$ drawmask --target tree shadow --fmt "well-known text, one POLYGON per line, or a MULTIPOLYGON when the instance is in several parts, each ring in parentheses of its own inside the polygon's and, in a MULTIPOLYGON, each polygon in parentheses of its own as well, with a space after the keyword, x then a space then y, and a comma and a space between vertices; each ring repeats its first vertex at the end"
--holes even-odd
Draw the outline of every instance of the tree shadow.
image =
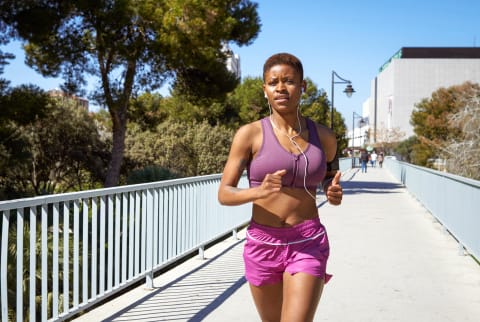
POLYGON ((147 320, 162 321, 202 321, 205 317, 216 309, 246 282, 243 265, 237 265, 241 260, 244 240, 240 240, 221 253, 208 260, 203 264, 163 286, 156 289, 147 295, 102 321, 143 321, 147 320))

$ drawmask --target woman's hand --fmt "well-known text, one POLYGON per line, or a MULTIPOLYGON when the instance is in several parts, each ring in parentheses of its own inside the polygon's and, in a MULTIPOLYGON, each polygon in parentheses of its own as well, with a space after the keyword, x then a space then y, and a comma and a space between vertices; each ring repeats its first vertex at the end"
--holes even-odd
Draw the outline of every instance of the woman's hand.
POLYGON ((340 183, 341 172, 338 171, 333 179, 331 183, 328 187, 326 194, 328 202, 333 205, 340 205, 342 200, 343 195, 343 191, 341 186, 340 183))
POLYGON ((258 198, 263 198, 267 197, 273 193, 276 192, 280 191, 282 187, 282 177, 288 172, 284 169, 280 170, 279 170, 272 174, 267 174, 262 182, 262 183, 258 188, 258 198))

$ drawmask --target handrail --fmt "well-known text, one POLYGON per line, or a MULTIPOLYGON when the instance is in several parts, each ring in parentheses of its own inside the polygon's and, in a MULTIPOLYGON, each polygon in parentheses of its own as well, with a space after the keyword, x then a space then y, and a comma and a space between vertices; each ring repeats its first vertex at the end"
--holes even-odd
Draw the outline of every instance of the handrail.
MULTIPOLYGON (((29 198, 0 202, 0 227, 1 237, 0 260, 0 304, 2 321, 28 319, 32 321, 57 321, 66 319, 145 278, 148 287, 153 287, 153 274, 180 258, 198 251, 202 256, 204 245, 245 225, 249 221, 251 204, 234 207, 221 206, 217 200, 217 190, 222 175, 209 175, 192 178, 186 178, 150 183, 29 198)), ((247 186, 247 178, 243 175, 239 186, 247 186)))
POLYGON ((389 170, 398 181, 405 185, 406 189, 442 224, 458 242, 460 251, 462 254, 465 250, 480 260, 480 235, 478 229, 480 226, 480 214, 478 204, 480 197, 480 181, 466 178, 451 174, 414 165, 396 160, 387 159, 384 163, 385 167, 389 170))

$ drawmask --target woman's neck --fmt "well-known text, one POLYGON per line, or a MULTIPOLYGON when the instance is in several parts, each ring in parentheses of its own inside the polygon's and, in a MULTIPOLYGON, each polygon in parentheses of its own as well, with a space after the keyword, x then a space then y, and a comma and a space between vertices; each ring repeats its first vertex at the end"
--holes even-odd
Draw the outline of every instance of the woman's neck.
POLYGON ((289 136, 295 136, 300 134, 306 127, 306 126, 302 124, 304 118, 299 115, 294 115, 287 117, 281 116, 277 114, 270 114, 270 121, 275 129, 289 136))

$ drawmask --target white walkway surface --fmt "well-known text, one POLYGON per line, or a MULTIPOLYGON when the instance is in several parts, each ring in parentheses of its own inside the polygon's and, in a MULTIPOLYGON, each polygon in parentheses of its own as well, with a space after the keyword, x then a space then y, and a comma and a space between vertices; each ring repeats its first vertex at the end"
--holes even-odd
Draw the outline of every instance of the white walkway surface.
MULTIPOLYGON (((457 243, 412 196, 392 178, 386 169, 369 168, 366 174, 356 170, 343 174, 344 200, 340 207, 325 205, 319 208, 319 214, 329 234, 331 249, 328 271, 334 276, 325 289, 314 321, 355 322, 471 322, 480 322, 480 265, 471 257, 460 253, 457 243)), ((239 234, 240 240, 228 239, 206 250, 207 261, 193 258, 155 279, 155 289, 149 290, 142 286, 85 314, 74 321, 202 321, 219 322, 236 321, 240 322, 259 321, 248 287, 244 280, 242 256, 244 231, 239 234)))

